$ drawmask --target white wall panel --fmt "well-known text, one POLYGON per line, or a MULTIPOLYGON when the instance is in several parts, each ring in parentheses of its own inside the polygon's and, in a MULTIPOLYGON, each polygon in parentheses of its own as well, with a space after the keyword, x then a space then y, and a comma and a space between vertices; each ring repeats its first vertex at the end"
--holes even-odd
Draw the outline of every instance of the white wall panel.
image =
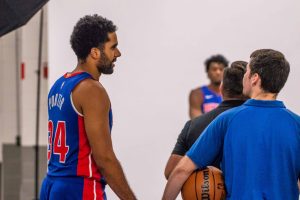
MULTIPOLYGON (((22 55, 21 59, 25 64, 25 78, 21 82, 22 98, 21 102, 22 116, 22 144, 26 146, 31 146, 35 144, 36 124, 36 116, 37 110, 36 106, 37 100, 37 76, 38 62, 39 40, 39 35, 40 11, 22 28, 22 55)), ((40 115, 40 144, 47 144, 47 107, 45 106, 45 102, 47 98, 47 88, 48 80, 43 78, 42 78, 41 82, 40 115)), ((47 23, 45 23, 44 28, 42 58, 42 65, 47 59, 47 23)), ((45 13, 44 21, 48 19, 45 13)))
POLYGON ((14 143, 17 132, 16 119, 17 121, 16 106, 16 75, 17 71, 16 66, 16 57, 15 42, 16 34, 17 33, 13 32, 6 35, 0 39, 0 67, 1 71, 0 76, 0 163, 2 160, 2 143, 14 143))

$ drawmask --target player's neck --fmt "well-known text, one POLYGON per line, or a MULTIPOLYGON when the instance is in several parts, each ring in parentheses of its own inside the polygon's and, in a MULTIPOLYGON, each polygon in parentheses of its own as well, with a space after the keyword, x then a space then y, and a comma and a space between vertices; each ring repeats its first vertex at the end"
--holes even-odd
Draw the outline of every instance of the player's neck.
POLYGON ((220 85, 215 85, 217 84, 210 83, 208 86, 208 88, 216 93, 220 94, 221 93, 220 90, 220 85))
POLYGON ((80 72, 80 71, 89 73, 93 78, 94 79, 99 81, 101 73, 98 72, 97 67, 94 67, 94 66, 90 64, 92 63, 84 62, 80 62, 80 60, 77 64, 76 68, 74 69, 72 73, 79 72, 80 72))

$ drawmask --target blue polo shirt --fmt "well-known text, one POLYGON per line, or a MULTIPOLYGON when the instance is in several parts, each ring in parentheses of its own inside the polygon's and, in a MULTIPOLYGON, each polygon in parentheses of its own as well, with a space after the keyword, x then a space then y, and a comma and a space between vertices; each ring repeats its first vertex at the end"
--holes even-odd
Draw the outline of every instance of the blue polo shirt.
POLYGON ((277 200, 298 200, 299 194, 297 182, 300 172, 300 117, 286 109, 282 101, 266 101, 250 99, 241 106, 234 108, 223 113, 212 122, 204 131, 191 148, 186 154, 200 169, 212 164, 218 157, 222 160, 221 166, 224 176, 227 193, 227 199, 260 200, 264 199, 277 200))

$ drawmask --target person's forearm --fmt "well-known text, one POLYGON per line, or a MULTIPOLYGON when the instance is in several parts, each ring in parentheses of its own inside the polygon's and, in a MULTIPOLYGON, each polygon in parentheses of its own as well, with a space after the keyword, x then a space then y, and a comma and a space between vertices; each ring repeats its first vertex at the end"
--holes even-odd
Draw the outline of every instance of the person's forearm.
POLYGON ((196 168, 196 165, 186 156, 184 156, 180 161, 173 171, 171 173, 166 186, 164 192, 162 199, 165 200, 175 200, 178 195, 180 192, 183 185, 190 175, 196 168))
POLYGON ((173 163, 171 162, 173 161, 169 160, 166 166, 164 174, 166 179, 168 180, 169 177, 172 171, 175 167, 178 162, 177 163, 173 163))
POLYGON ((166 165, 165 171, 164 174, 166 179, 168 180, 169 177, 171 173, 181 159, 182 157, 183 156, 179 155, 172 153, 172 154, 169 159, 166 165))
POLYGON ((166 167, 164 174, 167 181, 169 177, 169 176, 173 169, 172 167, 172 169, 168 168, 168 165, 167 168, 166 167))
POLYGON ((118 160, 116 159, 112 159, 114 160, 106 160, 106 163, 102 166, 100 170, 103 175, 105 178, 107 183, 120 199, 132 200, 136 200, 136 198, 134 194, 130 188, 128 183, 126 179, 121 166, 118 160))
POLYGON ((182 186, 184 183, 186 179, 186 175, 185 175, 184 171, 173 171, 170 176, 168 180, 168 182, 165 188, 164 193, 162 199, 163 200, 175 200, 179 193, 180 193, 182 186))

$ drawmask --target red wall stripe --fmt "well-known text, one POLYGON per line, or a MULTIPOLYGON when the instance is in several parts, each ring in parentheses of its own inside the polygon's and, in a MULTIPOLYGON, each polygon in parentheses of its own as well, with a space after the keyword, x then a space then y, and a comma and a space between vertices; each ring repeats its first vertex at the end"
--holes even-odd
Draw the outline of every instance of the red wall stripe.
POLYGON ((21 73, 21 80, 24 80, 25 78, 25 64, 23 61, 21 64, 21 71, 20 69, 21 73))
POLYGON ((43 76, 46 80, 48 77, 48 67, 47 62, 45 62, 43 68, 43 76))

